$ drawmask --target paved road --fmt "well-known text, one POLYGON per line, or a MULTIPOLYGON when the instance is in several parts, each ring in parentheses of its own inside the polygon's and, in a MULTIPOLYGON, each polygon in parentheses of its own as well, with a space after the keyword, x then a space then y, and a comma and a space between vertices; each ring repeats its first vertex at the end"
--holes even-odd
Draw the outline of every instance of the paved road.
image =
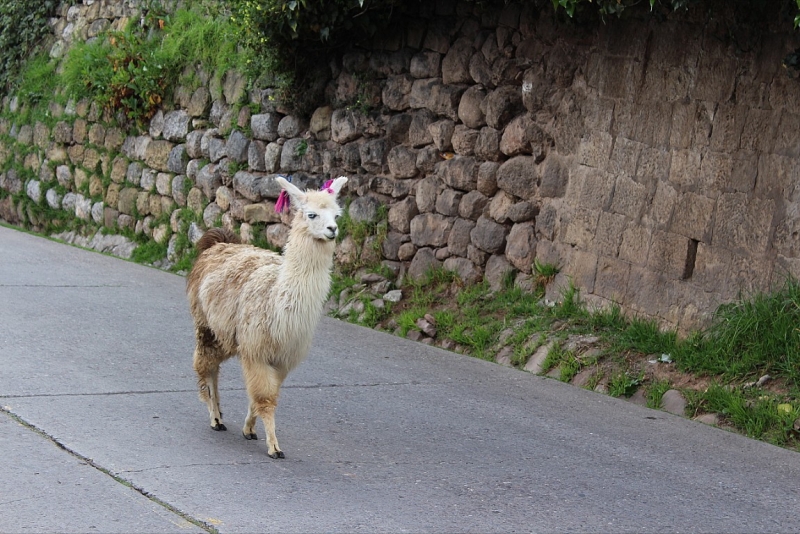
POLYGON ((800 531, 800 455, 674 416, 528 374, 332 320, 322 321, 310 358, 285 382, 278 414, 278 431, 286 460, 268 459, 264 442, 245 441, 240 434, 246 399, 235 360, 223 366, 222 396, 229 432, 214 432, 208 427, 206 409, 197 398, 190 358, 194 340, 181 277, 0 227, 0 531, 189 532, 217 529, 221 532, 796 532, 800 531))

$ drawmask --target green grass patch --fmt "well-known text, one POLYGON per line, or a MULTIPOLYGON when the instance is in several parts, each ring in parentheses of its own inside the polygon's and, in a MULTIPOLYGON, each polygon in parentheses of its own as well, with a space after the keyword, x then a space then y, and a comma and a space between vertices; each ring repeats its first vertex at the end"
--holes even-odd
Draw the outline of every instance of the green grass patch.
POLYGON ((663 396, 671 387, 670 383, 665 380, 659 380, 651 383, 646 386, 646 392, 645 396, 647 401, 647 407, 654 409, 658 409, 661 407, 661 403, 663 396))
POLYGON ((563 382, 570 382, 578 373, 581 369, 581 362, 576 358, 574 354, 568 352, 565 358, 561 360, 560 373, 560 380, 563 382))
POLYGON ((153 240, 149 240, 136 247, 132 254, 131 259, 137 263, 150 264, 154 263, 166 257, 167 253, 167 245, 159 243, 153 240))
POLYGON ((36 120, 41 120, 51 126, 53 120, 46 108, 47 104, 52 100, 59 101, 58 94, 58 77, 56 73, 57 62, 51 59, 46 52, 41 52, 27 61, 23 70, 20 75, 20 81, 16 93, 21 102, 25 103, 24 111, 13 118, 22 123, 32 123, 36 120))
POLYGON ((542 364, 542 372, 546 373, 555 368, 560 362, 566 358, 567 352, 559 343, 555 343, 548 352, 542 364))
POLYGON ((202 65, 206 71, 219 76, 228 69, 244 69, 248 59, 247 52, 238 50, 236 29, 221 4, 210 2, 196 2, 188 8, 180 8, 171 14, 151 4, 141 20, 132 20, 123 31, 109 31, 89 42, 79 42, 70 48, 64 63, 63 74, 56 84, 64 87, 67 95, 74 98, 89 97, 113 113, 121 112, 130 121, 142 126, 171 98, 176 74, 189 71, 189 78, 179 81, 199 85, 193 75, 196 65, 202 65))
POLYGON ((404 337, 412 330, 419 330, 419 328, 416 324, 416 321, 424 316, 426 312, 426 308, 421 308, 417 307, 403 311, 396 319, 400 330, 400 335, 404 337))
POLYGON ((638 318, 634 318, 626 323, 618 323, 614 329, 606 327, 613 334, 609 336, 613 352, 621 352, 627 350, 631 350, 647 354, 658 353, 672 353, 677 351, 678 343, 677 333, 675 331, 663 332, 655 321, 638 318))
POLYGON ((375 328, 391 311, 391 305, 387 304, 385 308, 379 308, 372 303, 372 299, 365 297, 360 300, 364 306, 363 311, 359 313, 355 310, 351 310, 350 315, 350 321, 369 328, 375 328))
POLYGON ((608 393, 613 397, 629 397, 633 395, 642 383, 643 377, 641 373, 635 374, 628 370, 620 370, 610 375, 608 383, 608 393))
POLYGON ((711 326, 704 332, 689 339, 677 354, 676 361, 681 369, 692 372, 717 375, 731 379, 742 379, 766 373, 787 379, 791 387, 800 387, 800 282, 790 279, 778 290, 772 293, 754 295, 752 298, 721 306, 715 315, 711 326))
POLYGON ((738 430, 750 437, 764 440, 777 445, 783 446, 790 444, 797 446, 797 432, 792 425, 800 416, 800 404, 796 399, 790 400, 778 398, 772 395, 767 395, 756 387, 745 391, 738 388, 714 384, 704 392, 689 392, 689 407, 692 411, 717 413, 728 423, 738 430))
POLYGON ((338 297, 341 293, 343 291, 350 288, 358 283, 356 279, 351 276, 345 275, 338 273, 334 273, 332 277, 330 294, 338 297))

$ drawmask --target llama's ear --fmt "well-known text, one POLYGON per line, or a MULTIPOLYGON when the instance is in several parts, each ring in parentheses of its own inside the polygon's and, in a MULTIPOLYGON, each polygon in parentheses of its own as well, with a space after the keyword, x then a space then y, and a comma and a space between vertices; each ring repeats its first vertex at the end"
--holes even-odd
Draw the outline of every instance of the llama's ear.
POLYGON ((333 180, 329 187, 333 192, 337 196, 346 182, 348 181, 348 178, 344 176, 341 176, 333 180))
POLYGON ((298 205, 304 203, 306 197, 305 193, 298 188, 283 177, 278 175, 275 179, 276 181, 282 188, 298 205))

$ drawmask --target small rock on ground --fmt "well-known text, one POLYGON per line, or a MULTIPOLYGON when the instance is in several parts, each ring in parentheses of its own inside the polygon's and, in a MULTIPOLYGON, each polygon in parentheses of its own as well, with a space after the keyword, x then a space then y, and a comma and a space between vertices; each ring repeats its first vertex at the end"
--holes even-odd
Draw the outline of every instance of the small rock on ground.
POLYGON ((416 324, 424 334, 432 338, 436 337, 437 331, 435 327, 429 322, 425 318, 421 318, 416 321, 416 324))
POLYGON ((414 341, 420 341, 424 336, 421 331, 415 330, 409 330, 407 334, 406 333, 406 338, 411 340, 414 341))
POLYGON ((709 425, 717 426, 719 422, 719 415, 712 413, 706 413, 708 414, 703 414, 696 417, 693 419, 703 423, 709 425))
POLYGON ((510 358, 513 353, 513 348, 509 346, 505 346, 495 357, 495 361, 500 364, 506 366, 511 367, 511 360, 510 358))
POLYGON ((585 368, 577 373, 573 378, 570 383, 578 387, 585 387, 589 382, 594 373, 593 369, 585 368))
POLYGON ((550 350, 555 343, 552 341, 538 348, 536 352, 530 357, 524 368, 525 370, 535 374, 538 374, 542 372, 542 365, 550 350))
POLYGON ((627 399, 630 402, 642 406, 647 406, 647 398, 645 397, 645 393, 643 388, 639 388, 632 396, 627 399))
POLYGON ((398 290, 393 290, 388 292, 383 296, 383 300, 387 302, 395 303, 399 302, 402 298, 402 290, 396 289, 398 290))
POLYGON ((686 401, 682 394, 677 390, 671 389, 664 393, 661 402, 661 408, 670 413, 683 416, 685 412, 686 405, 686 401))

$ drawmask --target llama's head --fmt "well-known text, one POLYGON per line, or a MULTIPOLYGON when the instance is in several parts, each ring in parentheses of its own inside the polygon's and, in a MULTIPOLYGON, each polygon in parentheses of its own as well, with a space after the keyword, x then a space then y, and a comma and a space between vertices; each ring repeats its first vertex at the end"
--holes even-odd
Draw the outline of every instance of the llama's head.
POLYGON ((304 192, 280 176, 275 179, 287 193, 296 212, 293 222, 293 227, 300 225, 314 239, 325 241, 332 241, 337 237, 338 229, 336 218, 342 213, 337 201, 339 192, 348 179, 342 176, 333 180, 327 188, 320 191, 309 190, 304 192))

